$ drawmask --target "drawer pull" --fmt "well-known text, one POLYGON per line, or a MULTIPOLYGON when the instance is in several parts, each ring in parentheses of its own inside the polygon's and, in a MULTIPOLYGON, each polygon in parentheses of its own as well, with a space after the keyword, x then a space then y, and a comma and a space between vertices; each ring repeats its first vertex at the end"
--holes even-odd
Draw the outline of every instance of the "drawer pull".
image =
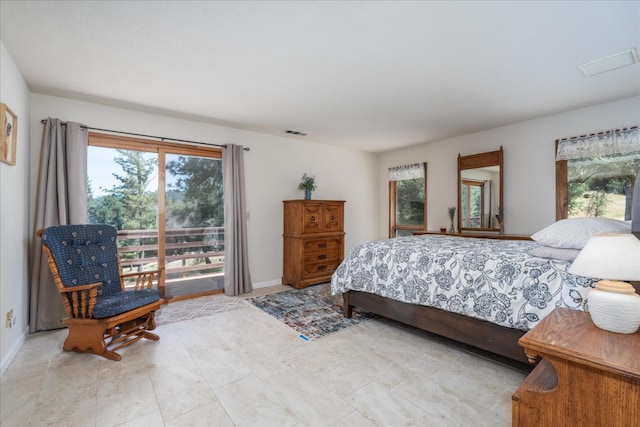
POLYGON ((310 219, 312 220, 310 221, 315 221, 316 220, 315 215, 311 215, 310 219))
POLYGON ((321 265, 319 266, 318 267, 318 271, 322 271, 326 270, 327 266, 325 265, 321 265))
POLYGON ((318 246, 320 248, 326 248, 327 246, 327 244, 325 243, 319 243, 318 246))
POLYGON ((318 259, 323 260, 327 258, 327 255, 323 254, 321 255, 320 256, 319 254, 318 259))

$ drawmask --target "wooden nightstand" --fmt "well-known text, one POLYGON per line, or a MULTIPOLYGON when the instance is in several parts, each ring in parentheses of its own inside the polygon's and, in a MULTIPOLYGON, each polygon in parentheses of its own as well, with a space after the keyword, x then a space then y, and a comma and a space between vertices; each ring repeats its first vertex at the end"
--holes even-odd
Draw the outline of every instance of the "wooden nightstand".
POLYGON ((525 348, 526 355, 532 362, 541 357, 541 361, 512 396, 513 426, 529 426, 632 427, 640 427, 640 333, 627 335, 613 333, 597 328, 592 322, 589 313, 562 308, 557 308, 520 339, 518 343, 525 348))

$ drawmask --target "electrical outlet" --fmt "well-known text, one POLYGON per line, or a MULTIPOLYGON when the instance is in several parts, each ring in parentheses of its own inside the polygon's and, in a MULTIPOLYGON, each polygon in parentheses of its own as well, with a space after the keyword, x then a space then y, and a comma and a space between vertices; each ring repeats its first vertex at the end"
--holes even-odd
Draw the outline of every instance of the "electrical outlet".
POLYGON ((12 309, 6 313, 6 328, 11 328, 15 322, 15 319, 13 315, 13 309, 12 309))

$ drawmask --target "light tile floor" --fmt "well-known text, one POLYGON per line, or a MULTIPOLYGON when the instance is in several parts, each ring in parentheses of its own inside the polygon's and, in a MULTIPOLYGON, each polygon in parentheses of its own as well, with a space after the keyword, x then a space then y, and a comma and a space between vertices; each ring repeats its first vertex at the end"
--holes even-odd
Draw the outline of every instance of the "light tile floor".
MULTIPOLYGON (((386 320, 373 320, 311 342, 300 339, 295 331, 244 301, 246 306, 200 318, 159 326, 156 331, 162 337, 158 342, 142 341, 121 350, 122 361, 115 362, 91 355, 62 351, 61 347, 66 335, 66 330, 31 334, 0 382, 0 425, 5 426, 46 425, 73 426, 411 426, 509 426, 511 422, 511 395, 525 377, 523 373, 457 349, 426 333, 386 320)), ((250 296, 270 292, 263 289, 250 296)))

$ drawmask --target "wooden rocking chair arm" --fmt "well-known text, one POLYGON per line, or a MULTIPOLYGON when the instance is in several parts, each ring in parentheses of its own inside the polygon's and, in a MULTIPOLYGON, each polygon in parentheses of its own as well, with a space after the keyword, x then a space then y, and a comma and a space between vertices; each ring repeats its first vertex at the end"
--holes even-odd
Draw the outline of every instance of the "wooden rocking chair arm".
POLYGON ((97 298, 98 288, 104 284, 100 282, 90 284, 70 287, 59 289, 61 296, 63 296, 63 302, 68 315, 72 318, 83 318, 88 319, 93 318, 93 310, 97 302, 97 298))
POLYGON ((162 269, 158 269, 156 270, 149 270, 138 272, 123 273, 121 276, 123 278, 127 278, 131 277, 142 276, 151 274, 158 275, 164 270, 162 269))
POLYGON ((160 277, 164 270, 165 269, 156 269, 158 270, 153 270, 137 272, 125 273, 121 274, 122 284, 124 287, 124 279, 129 278, 136 277, 134 288, 135 290, 146 289, 151 289, 153 286, 153 281, 157 274, 158 280, 160 282, 160 277))
POLYGON ((64 293, 80 291, 89 290, 95 288, 97 288, 103 285, 101 282, 96 282, 98 283, 94 283, 85 285, 69 287, 64 288, 59 290, 60 293, 64 293))

